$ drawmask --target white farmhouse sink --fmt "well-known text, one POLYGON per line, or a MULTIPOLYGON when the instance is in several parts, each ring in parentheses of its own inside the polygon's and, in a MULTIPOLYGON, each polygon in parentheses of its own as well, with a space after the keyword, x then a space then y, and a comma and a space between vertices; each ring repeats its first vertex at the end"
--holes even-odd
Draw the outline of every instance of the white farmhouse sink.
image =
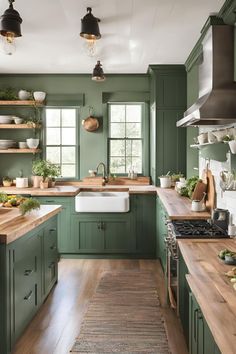
POLYGON ((103 192, 96 191, 92 192, 88 191, 85 191, 78 194, 75 199, 75 208, 76 212, 115 212, 124 213, 129 211, 129 192, 117 192, 101 191, 103 192))

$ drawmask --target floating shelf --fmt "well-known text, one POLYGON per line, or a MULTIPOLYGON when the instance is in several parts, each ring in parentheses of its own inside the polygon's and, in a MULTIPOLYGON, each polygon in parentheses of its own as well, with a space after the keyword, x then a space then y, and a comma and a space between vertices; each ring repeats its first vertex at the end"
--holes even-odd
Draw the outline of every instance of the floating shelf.
POLYGON ((34 106, 36 104, 38 106, 44 106, 44 104, 45 103, 32 100, 9 100, 11 101, 5 100, 0 100, 0 105, 5 106, 34 106))
POLYGON ((190 145, 191 148, 200 149, 207 146, 212 146, 221 144, 225 144, 222 142, 217 142, 213 143, 209 143, 199 144, 194 144, 190 145))
POLYGON ((38 125, 34 128, 32 125, 28 124, 0 124, 0 129, 40 129, 41 127, 41 125, 38 125))
POLYGON ((0 150, 0 154, 23 154, 21 153, 26 154, 33 154, 40 153, 41 151, 41 149, 17 149, 11 148, 13 149, 0 150))

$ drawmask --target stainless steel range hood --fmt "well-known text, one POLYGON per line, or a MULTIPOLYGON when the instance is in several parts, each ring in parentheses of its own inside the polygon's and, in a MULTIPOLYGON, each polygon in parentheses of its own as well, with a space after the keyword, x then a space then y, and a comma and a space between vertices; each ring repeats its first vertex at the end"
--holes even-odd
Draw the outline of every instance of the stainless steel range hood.
POLYGON ((227 25, 215 25, 210 27, 203 41, 203 56, 201 64, 199 66, 199 98, 184 114, 184 118, 183 118, 177 122, 177 127, 208 125, 224 125, 236 122, 236 84, 234 81, 234 27, 227 25))

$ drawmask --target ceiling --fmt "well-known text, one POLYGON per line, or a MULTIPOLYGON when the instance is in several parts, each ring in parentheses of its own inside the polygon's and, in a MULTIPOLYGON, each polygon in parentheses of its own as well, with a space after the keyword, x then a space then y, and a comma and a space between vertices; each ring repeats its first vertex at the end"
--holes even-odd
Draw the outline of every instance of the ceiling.
MULTIPOLYGON (((22 37, 16 40, 16 52, 10 56, 0 52, 0 73, 91 73, 97 59, 102 60, 104 73, 146 73, 148 64, 175 64, 184 63, 200 35, 200 31, 209 14, 218 12, 225 0, 106 0, 19 0, 15 0, 14 7, 20 14, 23 20, 22 27, 22 37), (100 27, 102 37, 97 43, 97 52, 94 58, 88 57, 84 48, 85 40, 80 37, 80 20, 86 13, 86 6, 92 6, 94 16, 101 18, 100 27)), ((0 14, 2 14, 8 6, 8 0, 0 0, 0 14)))

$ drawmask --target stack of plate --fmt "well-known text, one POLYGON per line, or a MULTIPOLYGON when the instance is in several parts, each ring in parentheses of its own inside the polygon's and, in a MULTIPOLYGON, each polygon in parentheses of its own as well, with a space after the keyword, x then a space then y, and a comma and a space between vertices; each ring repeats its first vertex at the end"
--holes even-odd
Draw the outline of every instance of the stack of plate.
POLYGON ((10 124, 12 123, 13 117, 8 115, 0 115, 0 124, 10 124))
POLYGON ((14 140, 1 140, 0 138, 0 150, 4 150, 15 147, 16 143, 14 140))

